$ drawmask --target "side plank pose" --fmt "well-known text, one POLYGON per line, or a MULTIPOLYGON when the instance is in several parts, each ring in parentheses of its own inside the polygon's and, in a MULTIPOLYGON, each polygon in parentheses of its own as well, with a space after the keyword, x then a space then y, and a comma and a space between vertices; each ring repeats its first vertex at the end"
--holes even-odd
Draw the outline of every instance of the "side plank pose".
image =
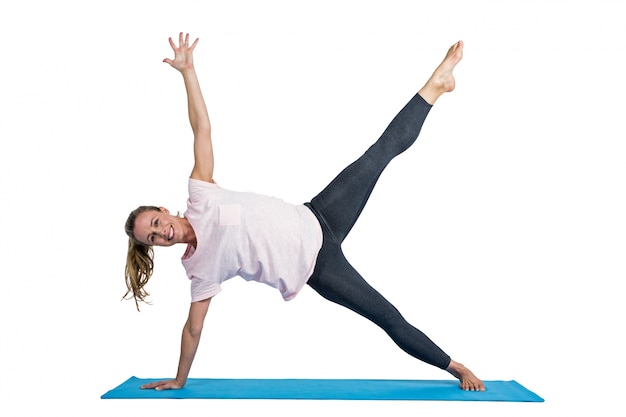
POLYGON ((148 296, 145 286, 153 273, 153 246, 188 245, 181 261, 191 282, 191 303, 188 318, 183 328, 177 378, 144 385, 147 389, 179 389, 185 385, 198 347, 205 318, 212 298, 220 292, 222 282, 236 276, 267 284, 279 290, 285 300, 292 300, 306 283, 324 297, 356 312, 382 328, 402 350, 418 359, 447 371, 460 380, 460 389, 484 392, 484 384, 468 368, 453 360, 424 334, 406 321, 396 308, 366 282, 344 257, 341 245, 358 218, 383 170, 393 158, 408 149, 415 141, 432 106, 442 94, 452 91, 455 86, 453 70, 462 57, 464 44, 460 40, 449 49, 444 59, 423 87, 395 117, 378 140, 359 158, 342 171, 326 188, 308 203, 293 205, 276 198, 245 192, 234 192, 219 187, 213 180, 214 161, 210 121, 193 63, 193 53, 199 39, 189 46, 189 34, 180 33, 178 46, 169 38, 175 57, 163 60, 182 74, 187 95, 189 120, 194 134, 194 164, 189 180, 187 209, 182 217, 172 215, 165 207, 141 206, 130 213, 125 226, 129 244, 125 274, 128 289, 124 298, 133 297, 137 306, 148 296))

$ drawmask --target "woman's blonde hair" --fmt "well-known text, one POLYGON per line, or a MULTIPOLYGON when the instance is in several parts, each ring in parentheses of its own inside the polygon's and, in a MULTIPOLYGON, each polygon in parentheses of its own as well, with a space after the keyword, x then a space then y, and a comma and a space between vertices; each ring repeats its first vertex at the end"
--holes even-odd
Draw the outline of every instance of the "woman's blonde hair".
POLYGON ((128 289, 123 299, 127 299, 134 298, 138 312, 139 310, 139 302, 146 302, 146 297, 150 295, 144 288, 153 274, 154 264, 154 251, 152 245, 146 245, 138 241, 134 235, 134 229, 137 216, 142 213, 148 211, 160 211, 160 208, 155 206, 141 206, 131 212, 125 224, 125 231, 129 238, 125 275, 126 285, 128 289))

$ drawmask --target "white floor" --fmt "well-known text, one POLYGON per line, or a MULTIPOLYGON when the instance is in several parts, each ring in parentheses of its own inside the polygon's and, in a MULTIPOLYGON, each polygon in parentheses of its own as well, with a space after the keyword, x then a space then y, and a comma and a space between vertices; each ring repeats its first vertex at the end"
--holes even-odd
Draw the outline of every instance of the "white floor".
MULTIPOLYGON (((380 1, 186 1, 78 1, 3 3, 0 7, 0 32, 3 43, 0 65, 0 220, 0 415, 126 416, 194 413, 279 416, 305 412, 326 415, 536 416, 616 414, 622 393, 624 303, 620 285, 626 276, 626 132, 623 121, 625 31, 619 1, 420 2, 380 1), (188 306, 188 284, 178 260, 184 248, 157 250, 156 273, 149 286, 154 303, 137 314, 131 301, 121 302, 126 243, 122 225, 129 211, 139 204, 159 204, 173 211, 185 210, 186 178, 191 169, 191 138, 181 77, 160 60, 172 54, 166 39, 182 30, 201 38, 194 57, 213 124, 217 181, 226 188, 258 191, 299 204, 313 196, 342 168, 373 142, 404 103, 417 91, 454 41, 465 40, 465 57, 457 69, 457 89, 434 107, 415 146, 388 167, 344 249, 355 266, 413 322, 450 354, 487 380, 516 380, 547 400, 543 403, 267 401, 103 401, 99 396, 131 376, 172 377, 177 365, 180 332, 188 306)), ((446 374, 409 358, 368 322, 319 298, 308 288, 288 304, 269 288, 237 280, 227 284, 212 306, 191 376, 238 378, 380 378, 448 379, 446 374)))

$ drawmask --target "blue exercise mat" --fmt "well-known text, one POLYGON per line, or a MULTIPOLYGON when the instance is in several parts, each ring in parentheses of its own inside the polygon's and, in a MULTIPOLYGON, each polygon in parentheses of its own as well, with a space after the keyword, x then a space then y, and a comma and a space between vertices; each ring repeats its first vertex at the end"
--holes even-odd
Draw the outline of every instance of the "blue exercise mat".
POLYGON ((101 396, 102 399, 291 399, 314 400, 411 400, 464 401, 544 402, 544 400, 515 381, 483 381, 487 390, 483 392, 462 391, 459 387, 459 382, 455 380, 375 380, 353 379, 220 379, 190 378, 181 390, 141 390, 139 386, 161 379, 143 379, 132 377, 125 382, 101 396))

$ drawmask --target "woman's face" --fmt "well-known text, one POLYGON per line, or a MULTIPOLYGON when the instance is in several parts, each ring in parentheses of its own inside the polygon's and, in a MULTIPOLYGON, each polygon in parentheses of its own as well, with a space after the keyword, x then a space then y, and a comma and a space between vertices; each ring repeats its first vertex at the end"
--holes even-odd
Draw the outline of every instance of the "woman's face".
POLYGON ((171 246, 177 243, 183 242, 184 229, 180 217, 170 215, 168 209, 162 208, 160 211, 151 210, 140 213, 136 218, 133 233, 136 239, 143 244, 147 245, 162 246, 171 246))

